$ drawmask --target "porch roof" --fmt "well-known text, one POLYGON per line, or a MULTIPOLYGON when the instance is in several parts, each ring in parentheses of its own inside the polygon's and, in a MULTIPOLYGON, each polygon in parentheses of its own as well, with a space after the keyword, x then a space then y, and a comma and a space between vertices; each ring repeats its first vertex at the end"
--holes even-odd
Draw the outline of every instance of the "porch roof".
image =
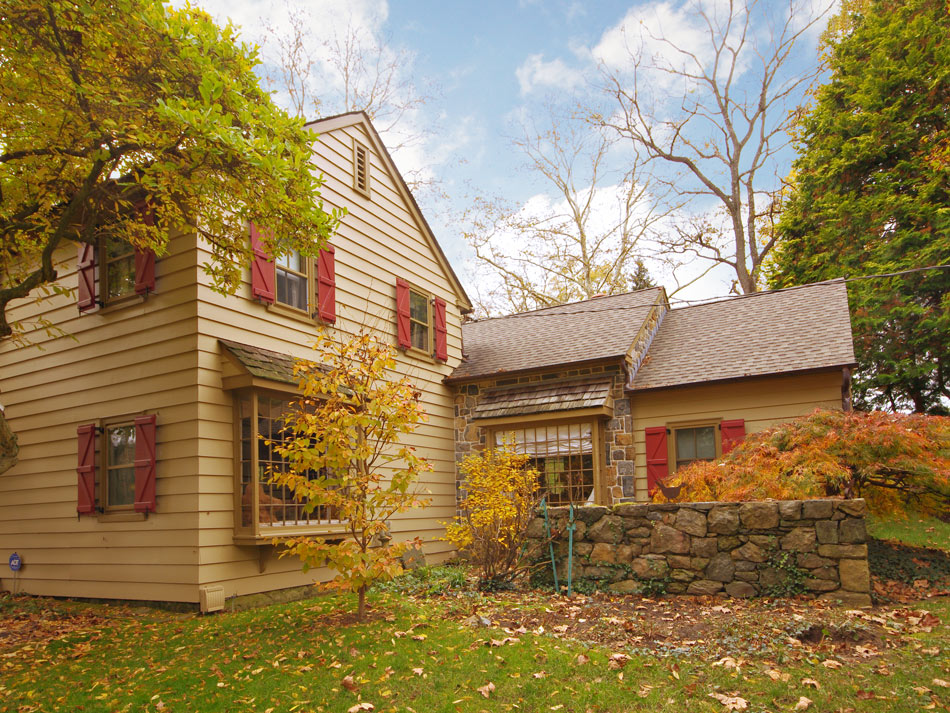
POLYGON ((602 407, 608 406, 613 376, 601 376, 551 382, 539 382, 484 390, 472 418, 481 419, 526 415, 602 407))

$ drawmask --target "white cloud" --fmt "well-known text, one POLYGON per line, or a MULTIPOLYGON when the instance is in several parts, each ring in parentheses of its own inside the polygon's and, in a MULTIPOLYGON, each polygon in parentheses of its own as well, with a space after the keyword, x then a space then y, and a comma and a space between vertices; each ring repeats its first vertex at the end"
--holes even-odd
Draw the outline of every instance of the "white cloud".
POLYGON ((584 83, 584 73, 578 69, 570 67, 559 58, 549 61, 545 61, 542 54, 533 54, 528 56, 516 71, 516 76, 519 82, 521 95, 525 96, 538 88, 556 88, 564 90, 573 90, 584 83))

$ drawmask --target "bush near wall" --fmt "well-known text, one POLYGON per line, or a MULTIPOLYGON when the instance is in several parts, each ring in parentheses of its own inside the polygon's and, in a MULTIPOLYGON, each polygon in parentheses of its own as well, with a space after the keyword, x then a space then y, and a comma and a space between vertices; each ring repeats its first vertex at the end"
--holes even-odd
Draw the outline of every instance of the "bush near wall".
MULTIPOLYGON (((573 576, 581 591, 593 587, 620 593, 726 595, 735 597, 776 596, 804 593, 858 607, 871 605, 865 518, 867 507, 864 500, 817 499, 734 503, 619 504, 613 507, 591 506, 576 508, 573 553, 573 576)), ((565 584, 568 562, 568 508, 549 508, 560 584, 565 584)), ((544 521, 540 517, 533 520, 528 530, 529 538, 539 544, 545 542, 544 521)), ((550 564, 539 563, 539 571, 550 573, 550 564)))

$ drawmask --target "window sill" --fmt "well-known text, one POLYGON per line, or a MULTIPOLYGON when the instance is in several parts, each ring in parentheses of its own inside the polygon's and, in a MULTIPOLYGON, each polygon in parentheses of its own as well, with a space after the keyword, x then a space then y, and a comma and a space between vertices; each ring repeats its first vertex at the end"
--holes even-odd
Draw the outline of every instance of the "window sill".
POLYGON ((126 511, 108 511, 97 515, 97 521, 102 523, 121 522, 127 522, 144 521, 147 519, 146 514, 130 510, 126 511))
POLYGON ((434 356, 428 352, 414 347, 410 347, 408 348, 401 348, 401 351, 410 357, 435 364, 439 364, 446 363, 436 360, 434 356))
POLYGON ((328 525, 317 527, 264 527, 259 535, 243 533, 235 533, 233 540, 236 545, 259 546, 273 544, 275 540, 280 540, 300 536, 323 537, 345 537, 347 532, 345 523, 337 525, 328 525))
POLYGON ((146 295, 133 294, 131 295, 113 299, 99 307, 95 312, 97 314, 107 314, 121 310, 128 307, 144 304, 147 297, 146 295))
POLYGON ((288 318, 314 326, 319 326, 327 324, 320 319, 311 316, 304 311, 285 305, 276 302, 264 305, 268 311, 288 318))

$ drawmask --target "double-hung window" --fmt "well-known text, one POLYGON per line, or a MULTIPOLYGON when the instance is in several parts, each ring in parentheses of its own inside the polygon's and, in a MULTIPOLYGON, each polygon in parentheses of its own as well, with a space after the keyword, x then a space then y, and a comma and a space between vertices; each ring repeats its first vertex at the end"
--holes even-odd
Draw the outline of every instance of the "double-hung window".
POLYGON ((78 444, 77 472, 78 476, 77 510, 78 514, 112 513, 125 511, 147 513, 156 511, 157 444, 155 413, 133 417, 109 419, 82 425, 77 428, 78 444))
POLYGON ((311 266, 309 260, 296 251, 292 251, 288 254, 282 256, 275 261, 276 284, 276 303, 300 310, 308 314, 312 312, 310 296, 311 292, 311 266))

